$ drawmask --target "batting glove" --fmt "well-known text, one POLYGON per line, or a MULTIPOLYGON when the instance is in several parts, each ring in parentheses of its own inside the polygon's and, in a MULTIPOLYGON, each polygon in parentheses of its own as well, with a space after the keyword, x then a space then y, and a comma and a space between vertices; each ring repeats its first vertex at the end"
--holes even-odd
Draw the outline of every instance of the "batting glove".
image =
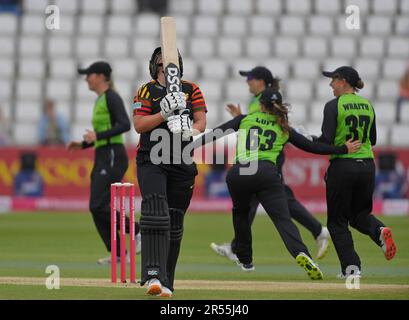
POLYGON ((176 110, 186 109, 186 105, 185 94, 182 92, 171 92, 173 93, 169 93, 161 100, 160 105, 161 110, 160 112, 164 120, 167 121, 169 117, 169 116, 173 115, 175 109, 176 110))
POLYGON ((169 116, 167 121, 167 125, 170 131, 174 134, 178 134, 182 132, 182 124, 181 115, 172 115, 174 116, 169 116))
POLYGON ((190 139, 193 135, 193 125, 192 121, 189 116, 189 114, 182 114, 181 117, 181 125, 183 134, 182 135, 182 140, 185 141, 189 141, 190 139))

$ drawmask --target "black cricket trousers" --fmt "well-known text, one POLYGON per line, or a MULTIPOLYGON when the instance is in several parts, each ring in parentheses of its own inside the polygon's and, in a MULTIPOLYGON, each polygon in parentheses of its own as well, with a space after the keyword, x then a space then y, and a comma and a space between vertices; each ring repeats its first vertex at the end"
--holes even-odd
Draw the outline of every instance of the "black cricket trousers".
MULTIPOLYGON (((111 183, 120 182, 122 179, 128 167, 128 158, 124 144, 109 144, 95 149, 95 153, 94 166, 91 173, 91 188, 89 206, 96 228, 106 247, 109 252, 111 251, 110 234, 110 196, 111 194, 110 189, 111 183)), ((127 232, 129 232, 129 219, 127 216, 126 223, 127 232)), ((117 253, 120 254, 120 244, 118 240, 117 245, 117 253)), ((139 233, 139 225, 136 224, 135 232, 139 233)), ((119 229, 119 217, 118 220, 118 227, 119 229)), ((116 238, 119 238, 118 233, 116 238)))
POLYGON ((373 159, 335 159, 331 161, 325 178, 326 182, 327 214, 327 226, 341 264, 342 271, 345 275, 346 268, 350 265, 354 265, 360 268, 361 262, 359 257, 355 250, 351 233, 348 228, 348 224, 360 232, 369 236, 378 245, 380 245, 379 237, 380 233, 380 227, 384 227, 383 223, 377 219, 371 214, 372 210, 372 200, 375 182, 375 165, 373 159))
POLYGON ((299 231, 291 219, 288 207, 284 186, 282 182, 276 166, 269 161, 262 160, 258 162, 258 168, 256 173, 251 175, 243 175, 240 169, 245 167, 236 163, 230 170, 227 175, 226 180, 233 203, 233 221, 236 243, 236 254, 241 263, 247 264, 252 262, 252 244, 251 221, 249 216, 251 199, 255 196, 264 208, 277 229, 287 249, 294 258, 300 253, 303 252, 310 256, 307 248, 302 241, 299 231))
MULTIPOLYGON (((285 191, 288 207, 291 218, 298 222, 310 232, 315 239, 319 236, 322 230, 322 226, 320 222, 296 199, 294 194, 292 190, 288 185, 284 184, 285 191)), ((250 224, 252 224, 256 215, 259 202, 256 196, 254 196, 250 203, 250 207, 249 216, 250 224)), ((232 252, 236 254, 236 248, 235 239, 233 239, 231 243, 232 252)))

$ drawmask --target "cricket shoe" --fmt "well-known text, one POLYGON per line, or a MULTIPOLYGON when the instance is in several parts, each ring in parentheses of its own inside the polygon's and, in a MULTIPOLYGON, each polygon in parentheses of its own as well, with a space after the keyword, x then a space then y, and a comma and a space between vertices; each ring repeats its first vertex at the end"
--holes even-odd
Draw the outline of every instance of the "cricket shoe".
POLYGON ((330 234, 327 228, 323 226, 320 235, 316 238, 316 242, 318 247, 317 259, 322 259, 326 254, 328 250, 330 238, 330 234))
POLYGON ((146 294, 149 295, 153 295, 157 296, 157 295, 161 294, 162 290, 162 286, 160 281, 158 279, 154 278, 151 279, 147 281, 147 290, 146 294))
POLYGON ((238 260, 237 255, 232 252, 231 245, 230 243, 226 243, 222 244, 219 245, 215 243, 211 243, 210 246, 213 251, 222 256, 224 256, 228 258, 228 259, 232 261, 237 262, 238 260))
POLYGON ((156 296, 166 298, 171 298, 173 295, 172 291, 169 288, 162 286, 161 293, 156 296))
POLYGON ((379 239, 381 243, 381 247, 387 260, 391 260, 395 255, 397 251, 397 247, 393 239, 391 229, 387 227, 382 227, 381 230, 379 239))
POLYGON ((246 264, 242 263, 237 260, 236 262, 239 267, 244 271, 247 272, 251 272, 255 270, 255 268, 253 264, 251 263, 246 264))
POLYGON ((342 272, 337 275, 336 278, 340 280, 344 280, 348 278, 349 276, 358 277, 356 278, 361 278, 361 272, 358 268, 355 272, 347 274, 345 274, 342 272))
MULTIPOLYGON (((106 257, 102 258, 101 258, 97 260, 97 263, 101 265, 110 265, 111 263, 111 256, 106 257)), ((117 263, 121 262, 120 261, 120 257, 117 257, 117 263)))
POLYGON ((305 253, 301 253, 297 255, 296 260, 297 264, 301 266, 307 273, 307 274, 311 280, 321 280, 323 279, 323 275, 318 265, 314 263, 312 259, 307 255, 305 253))

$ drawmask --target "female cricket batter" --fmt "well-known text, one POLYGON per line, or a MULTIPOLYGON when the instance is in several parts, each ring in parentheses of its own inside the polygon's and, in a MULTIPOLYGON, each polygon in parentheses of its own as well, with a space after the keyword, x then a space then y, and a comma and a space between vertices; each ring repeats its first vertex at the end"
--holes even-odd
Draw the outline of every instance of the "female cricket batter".
MULTIPOLYGON (((255 270, 252 261, 252 247, 251 224, 249 220, 249 207, 252 199, 255 195, 275 225, 290 254, 295 258, 297 263, 305 269, 310 279, 317 280, 323 278, 322 272, 312 259, 307 248, 304 244, 297 228, 291 219, 288 207, 284 186, 276 164, 278 158, 283 151, 284 145, 289 142, 306 151, 321 154, 344 154, 348 152, 353 152, 359 148, 360 143, 347 141, 345 145, 337 147, 313 142, 299 134, 288 125, 287 111, 287 105, 282 103, 282 98, 280 92, 268 87, 260 96, 260 110, 249 115, 241 115, 218 127, 223 131, 230 129, 239 130, 235 163, 227 174, 226 180, 233 203, 233 221, 236 243, 236 251, 239 266, 245 271, 255 270), (257 164, 257 171, 253 174, 245 174, 244 169, 250 164, 257 164)), ((206 134, 193 144, 201 145, 214 140, 212 134, 206 134)))
MULTIPOLYGON (((92 64, 87 68, 78 70, 79 74, 86 75, 86 79, 89 89, 95 92, 98 96, 94 106, 92 119, 93 131, 87 130, 83 137, 84 141, 73 141, 69 143, 67 147, 69 151, 84 149, 90 147, 95 147, 95 156, 94 165, 91 175, 91 191, 89 205, 95 225, 108 251, 111 251, 110 228, 110 187, 111 183, 120 182, 122 179, 128 167, 128 158, 125 147, 122 134, 130 130, 130 121, 121 98, 113 88, 111 77, 112 70, 109 64, 103 61, 99 61, 92 64)), ((111 256, 97 260, 99 264, 111 264, 111 256)), ((129 233, 129 220, 127 216, 126 225, 129 233)), ((139 227, 136 223, 135 232, 139 233, 139 227)), ((120 253, 118 241, 117 246, 117 252, 120 253)))
POLYGON ((323 75, 332 79, 330 85, 336 98, 328 102, 325 106, 322 127, 322 134, 317 140, 338 146, 350 139, 361 141, 362 147, 358 152, 351 154, 333 154, 330 159, 330 164, 326 176, 326 190, 328 214, 328 227, 341 264, 341 274, 337 277, 342 278, 353 273, 360 276, 361 264, 360 259, 354 248, 352 236, 348 228, 348 223, 360 232, 369 236, 384 252, 386 259, 390 260, 395 256, 397 248, 392 237, 391 229, 387 227, 371 214, 375 175, 375 168, 372 146, 376 144, 376 125, 374 108, 368 100, 356 94, 358 90, 363 88, 364 84, 356 70, 351 67, 343 66, 332 72, 323 72, 323 75))
MULTIPOLYGON (((137 176, 142 196, 141 217, 140 221, 142 240, 141 263, 141 286, 147 282, 147 294, 165 297, 171 297, 173 291, 174 275, 183 234, 183 222, 185 213, 189 206, 193 191, 197 169, 190 153, 182 158, 182 150, 192 139, 192 135, 202 132, 206 129, 206 105, 201 91, 197 85, 191 82, 182 80, 182 92, 167 93, 160 46, 154 50, 149 63, 149 69, 152 80, 148 83, 142 85, 134 99, 134 115, 133 120, 136 131, 141 134, 136 158, 137 166, 137 176), (173 115, 175 110, 180 110, 179 114, 173 115)), ((179 54, 180 73, 183 74, 183 62, 179 54)))

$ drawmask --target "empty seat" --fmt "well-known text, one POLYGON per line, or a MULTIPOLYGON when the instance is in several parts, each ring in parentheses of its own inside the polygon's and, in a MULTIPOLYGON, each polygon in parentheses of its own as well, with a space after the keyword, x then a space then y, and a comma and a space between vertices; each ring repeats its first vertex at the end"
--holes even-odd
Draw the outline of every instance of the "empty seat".
POLYGON ((390 126, 387 125, 377 124, 377 128, 376 126, 377 132, 377 137, 376 146, 390 146, 390 126))
POLYGON ((52 78, 48 79, 46 83, 45 88, 46 97, 53 100, 62 100, 66 101, 70 100, 73 96, 73 89, 72 84, 70 80, 64 80, 52 78))
POLYGON ((384 77, 388 79, 392 79, 397 80, 401 77, 408 63, 409 62, 405 59, 387 59, 383 61, 382 72, 384 77))
MULTIPOLYGON (((91 130, 92 126, 91 121, 92 121, 93 109, 95 103, 95 99, 85 99, 83 100, 76 100, 76 102, 74 108, 74 118, 76 122, 80 122, 86 124, 86 128, 90 130, 91 130)), ((82 133, 83 135, 85 132, 85 128, 82 133)))
POLYGON ((44 77, 45 73, 45 61, 41 58, 23 58, 25 59, 20 59, 18 66, 20 79, 21 78, 32 79, 41 79, 44 77))
POLYGON ((29 35, 31 34, 36 35, 42 35, 44 34, 46 30, 45 23, 44 14, 40 15, 32 15, 26 14, 22 16, 21 21, 21 30, 22 34, 29 35))
POLYGON ((183 58, 183 65, 184 69, 183 74, 183 79, 186 79, 192 81, 196 81, 198 77, 198 63, 196 59, 183 58))
POLYGON ((51 78, 62 79, 69 79, 74 78, 77 74, 77 66, 75 62, 72 58, 66 57, 64 58, 55 58, 49 61, 49 65, 50 75, 51 78))
MULTIPOLYGON (((234 58, 242 56, 242 45, 241 40, 240 38, 226 37, 219 37, 217 41, 217 43, 218 55, 223 58, 225 57, 234 58)), ((191 55, 194 56, 194 55, 191 50, 191 55)))
POLYGON ((78 0, 72 0, 68 1, 64 0, 55 0, 54 2, 56 6, 60 9, 60 13, 63 12, 63 15, 67 14, 75 14, 78 12, 79 8, 78 0))
POLYGON ((309 29, 308 27, 309 32, 313 35, 328 36, 333 35, 334 31, 334 26, 333 21, 330 17, 326 16, 313 16, 309 17, 308 23, 309 29))
POLYGON ((55 106, 56 112, 66 119, 69 123, 71 120, 71 111, 72 105, 71 101, 58 100, 58 98, 57 98, 53 100, 55 104, 55 106))
POLYGON ((405 57, 409 57, 409 42, 407 38, 401 37, 397 37, 393 38, 389 37, 387 41, 387 45, 388 55, 391 57, 400 57, 404 58, 405 57))
POLYGON ((365 19, 364 21, 361 17, 359 20, 359 24, 357 25, 354 24, 358 22, 358 20, 349 20, 351 19, 344 17, 346 16, 339 16, 336 20, 337 30, 339 35, 344 36, 357 38, 361 38, 363 34, 365 19), (349 24, 353 22, 355 22, 354 23, 353 27, 349 24))
POLYGON ((373 81, 371 81, 363 79, 364 83, 364 88, 359 90, 358 94, 363 97, 371 101, 375 99, 376 87, 376 83, 373 81))
POLYGON ((59 56, 71 57, 72 53, 72 41, 70 37, 58 36, 54 36, 56 37, 50 37, 47 44, 48 46, 48 56, 51 57, 61 57, 59 56))
POLYGON ((297 40, 297 39, 289 37, 277 37, 275 40, 275 48, 276 56, 283 58, 294 58, 298 56, 300 51, 299 44, 297 40))
POLYGON ((169 11, 173 14, 177 14, 192 15, 195 10, 196 1, 186 0, 169 0, 169 4, 168 5, 169 11))
POLYGON ((224 1, 216 0, 199 0, 198 3, 198 10, 200 14, 204 14, 219 15, 223 13, 224 5, 224 1))
POLYGON ((238 79, 245 82, 246 78, 240 75, 239 71, 243 70, 246 71, 250 70, 256 66, 254 59, 244 58, 236 58, 234 59, 229 59, 228 63, 229 63, 230 68, 231 72, 231 77, 234 78, 238 79))
POLYGON ((328 58, 323 61, 322 67, 324 71, 332 71, 339 67, 343 66, 347 66, 350 65, 350 60, 346 58, 328 58))
POLYGON ((409 13, 409 2, 405 0, 400 0, 399 7, 399 9, 402 15, 403 14, 409 13))
POLYGON ((379 16, 369 16, 367 20, 367 31, 369 35, 387 36, 391 34, 392 30, 392 19, 389 18, 391 17, 379 16))
POLYGON ((373 1, 371 0, 345 0, 345 8, 352 5, 358 7, 361 15, 365 15, 369 13, 370 7, 370 1, 373 1))
MULTIPOLYGON (((328 102, 332 99, 330 98, 328 99, 318 100, 311 103, 310 106, 310 120, 314 123, 321 124, 323 120, 324 109, 327 102, 328 102)), ((319 128, 318 132, 310 132, 311 134, 315 134, 319 133, 318 136, 321 135, 321 131, 319 128)))
POLYGON ((270 56, 271 56, 271 46, 270 39, 265 37, 251 37, 246 41, 244 42, 246 49, 247 56, 250 58, 266 58, 270 56))
POLYGON ((73 35, 77 28, 77 21, 76 16, 67 14, 64 14, 60 15, 60 29, 56 30, 53 30, 51 34, 56 36, 67 35, 65 36, 73 35))
POLYGON ((44 50, 44 38, 40 37, 26 36, 20 36, 19 39, 19 52, 20 56, 43 56, 44 50))
POLYGON ((14 77, 15 73, 15 65, 14 58, 10 57, 11 58, 5 57, 0 57, 0 79, 10 79, 14 77))
POLYGON ((283 7, 281 1, 282 0, 257 0, 256 5, 256 10, 259 15, 265 15, 269 16, 274 15, 276 16, 281 14, 282 12, 283 7))
POLYGON ((348 58, 355 57, 357 52, 356 47, 356 43, 353 38, 343 37, 335 37, 330 40, 330 41, 332 56, 337 57, 344 57, 348 58))
POLYGON ((382 0, 374 0, 373 5, 373 10, 375 14, 386 15, 392 15, 396 14, 397 10, 397 0, 390 0, 386 1, 382 0))
POLYGON ((132 104, 133 96, 134 91, 133 84, 131 81, 127 80, 115 80, 115 88, 123 100, 125 107, 126 110, 129 111, 128 114, 129 114, 132 104))
MULTIPOLYGON (((4 120, 10 123, 11 123, 11 109, 10 102, 3 99, 0 105, 0 117, 3 117, 4 120)), ((1 93, 1 88, 0 91, 1 93)))
POLYGON ((38 125, 37 123, 25 122, 18 122, 14 124, 13 124, 12 128, 13 134, 13 141, 14 141, 16 145, 25 146, 30 146, 35 145, 39 143, 38 132, 38 125))
POLYGON ((308 79, 312 80, 320 76, 320 67, 318 61, 313 59, 299 59, 293 62, 293 76, 298 79, 308 79))
POLYGON ((359 41, 360 47, 361 56, 370 57, 374 57, 378 58, 383 57, 384 53, 384 42, 383 38, 373 37, 366 37, 362 39, 359 41))
POLYGON ((215 36, 219 34, 219 31, 218 20, 216 17, 212 16, 196 16, 194 20, 193 21, 193 30, 195 35, 200 36, 215 36))
POLYGON ((322 58, 327 56, 328 54, 328 46, 324 37, 306 37, 302 39, 303 54, 307 57, 311 57, 322 58))
POLYGON ((286 96, 287 96, 290 103, 291 103, 291 101, 301 100, 305 101, 310 99, 313 95, 313 91, 311 82, 300 80, 291 80, 286 82, 286 96))
POLYGON ((368 79, 369 80, 374 80, 378 78, 380 69, 379 60, 377 59, 362 59, 364 58, 355 60, 354 68, 355 66, 355 68, 359 73, 361 77, 364 81, 368 79))
POLYGON ((23 6, 24 12, 31 13, 44 13, 46 8, 50 3, 50 1, 48 0, 38 0, 34 1, 27 0, 23 1, 23 6))
POLYGON ((289 63, 286 61, 281 60, 283 59, 266 59, 268 60, 264 60, 262 65, 263 65, 269 69, 272 73, 274 77, 279 77, 277 78, 283 79, 287 78, 289 74, 289 63))
POLYGON ((109 1, 109 2, 111 6, 111 11, 116 14, 118 13, 121 14, 133 15, 135 12, 137 4, 137 2, 133 0, 117 0, 115 1, 109 1))
POLYGON ((0 52, 0 56, 14 56, 15 54, 16 49, 15 42, 15 38, 11 37, 0 37, 0 45, 1 49, 0 52))
POLYGON ((378 82, 377 95, 377 99, 380 100, 384 100, 395 101, 399 94, 399 84, 397 81, 391 80, 383 80, 385 81, 380 81, 378 82))
POLYGON ((76 39, 75 48, 75 52, 77 57, 82 58, 94 58, 100 55, 100 42, 98 38, 84 36, 86 37, 79 37, 76 39))
POLYGON ((409 33, 409 17, 405 16, 398 16, 400 17, 395 17, 395 33, 398 35, 406 35, 406 37, 409 33))
POLYGON ((227 16, 221 20, 222 24, 222 31, 224 35, 229 36, 244 36, 247 32, 248 27, 247 26, 247 20, 244 18, 240 16, 227 16))
MULTIPOLYGON (((134 58, 122 58, 118 59, 115 59, 113 63, 112 62, 113 75, 114 79, 118 77, 119 78, 131 80, 136 79, 138 72, 137 62, 136 62, 134 58)), ((147 70, 147 66, 143 70, 147 70)))
POLYGON ((272 36, 275 32, 276 31, 274 19, 269 16, 263 16, 253 15, 249 20, 250 28, 250 32, 252 35, 267 36, 272 36))
POLYGON ((232 80, 226 83, 226 98, 228 99, 232 99, 232 101, 237 100, 235 101, 242 99, 248 99, 250 96, 246 82, 242 80, 232 80))
POLYGON ((311 8, 311 1, 309 0, 288 0, 284 2, 286 8, 286 12, 289 14, 300 15, 307 15, 312 11, 311 8))
POLYGON ((311 122, 306 125, 307 132, 311 135, 314 135, 318 137, 321 136, 322 132, 321 130, 322 126, 321 122, 311 122))
POLYGON ((327 0, 315 0, 315 9, 318 14, 329 15, 337 15, 343 13, 341 9, 341 2, 339 1, 333 1, 329 4, 327 0))
POLYGON ((289 111, 289 121, 292 126, 296 126, 302 124, 303 122, 304 124, 307 119, 307 110, 306 103, 303 101, 293 101, 295 102, 291 102, 291 105, 289 111))
POLYGON ((160 25, 160 21, 157 15, 149 13, 145 13, 138 15, 138 19, 135 19, 136 25, 135 24, 136 32, 137 34, 141 36, 146 36, 146 37, 150 36, 155 37, 159 36, 160 25))
POLYGON ((290 36, 300 36, 304 34, 305 30, 305 25, 304 20, 302 17, 296 16, 283 16, 279 21, 279 27, 280 33, 281 35, 290 36))
POLYGON ((409 127, 406 125, 395 125, 391 127, 391 144, 395 146, 409 146, 409 127))
POLYGON ((91 126, 89 120, 89 118, 87 122, 87 120, 79 121, 74 122, 71 126, 71 138, 74 140, 78 140, 82 141, 83 137, 83 136, 86 132, 87 128, 89 130, 91 130, 91 126))
POLYGON ((177 37, 178 41, 181 37, 183 38, 187 36, 191 35, 191 20, 189 16, 177 16, 175 15, 174 17, 176 21, 176 29, 177 37))
POLYGON ((132 28, 132 20, 131 16, 123 15, 112 15, 108 17, 108 24, 107 22, 108 30, 108 34, 110 35, 123 36, 127 36, 131 34, 132 28))
POLYGON ((16 95, 17 99, 22 100, 28 101, 33 100, 39 100, 43 97, 42 84, 40 81, 36 80, 17 79, 16 84, 16 95))
MULTIPOLYGON (((331 79, 322 76, 320 79, 315 82, 315 84, 316 98, 322 101, 328 101, 334 98, 332 89, 330 86, 331 79)), ((331 71, 333 70, 332 68, 331 71)))
POLYGON ((123 38, 119 37, 115 36, 117 37, 111 37, 105 38, 104 45, 104 50, 105 56, 110 57, 125 57, 129 55, 129 50, 128 39, 124 37, 123 38))
POLYGON ((9 36, 14 36, 17 32, 18 23, 17 16, 14 14, 3 13, 1 14, 0 15, 0 27, 1 25, 0 32, 0 36, 11 35, 9 36))
POLYGON ((380 101, 373 104, 376 116, 376 124, 385 124, 390 125, 394 123, 396 116, 396 108, 395 103, 391 102, 384 101, 380 101))
POLYGON ((15 111, 16 121, 19 122, 27 122, 38 123, 41 117, 42 113, 42 102, 39 100, 17 100, 16 102, 15 111))
POLYGON ((189 51, 191 57, 206 58, 211 57, 215 55, 215 49, 213 41, 213 38, 209 37, 197 37, 199 38, 195 38, 190 41, 190 47, 189 51))
POLYGON ((225 106, 220 103, 219 104, 219 100, 213 100, 206 97, 205 96, 207 108, 206 121, 206 128, 215 128, 219 123, 220 125, 222 117, 220 113, 222 113, 225 111, 223 110, 225 106))
POLYGON ((151 37, 147 38, 139 37, 135 38, 134 38, 132 42, 133 46, 133 52, 136 57, 145 58, 150 58, 153 52, 156 47, 160 46, 159 41, 159 39, 155 39, 151 37))
POLYGON ((206 79, 215 79, 222 80, 227 78, 228 76, 228 66, 225 60, 219 59, 208 59, 210 60, 205 60, 201 61, 200 66, 201 66, 202 76, 206 79))
POLYGON ((400 119, 402 123, 404 123, 409 124, 409 102, 407 101, 403 103, 401 107, 401 112, 400 119))
POLYGON ((227 12, 231 14, 237 14, 248 15, 252 13, 253 11, 253 4, 252 0, 242 0, 238 1, 234 0, 227 0, 227 12))
POLYGON ((106 12, 107 10, 107 1, 105 0, 80 0, 82 11, 84 13, 95 13, 102 14, 106 12))
POLYGON ((95 35, 104 34, 103 26, 103 16, 93 15, 81 15, 78 22, 79 27, 79 31, 80 35, 95 35))
POLYGON ((0 101, 3 101, 10 100, 12 96, 13 84, 10 80, 6 79, 0 79, 0 101))
POLYGON ((222 98, 223 86, 223 82, 222 82, 218 80, 199 80, 197 84, 200 88, 206 101, 209 100, 209 101, 213 100, 219 100, 222 98))

